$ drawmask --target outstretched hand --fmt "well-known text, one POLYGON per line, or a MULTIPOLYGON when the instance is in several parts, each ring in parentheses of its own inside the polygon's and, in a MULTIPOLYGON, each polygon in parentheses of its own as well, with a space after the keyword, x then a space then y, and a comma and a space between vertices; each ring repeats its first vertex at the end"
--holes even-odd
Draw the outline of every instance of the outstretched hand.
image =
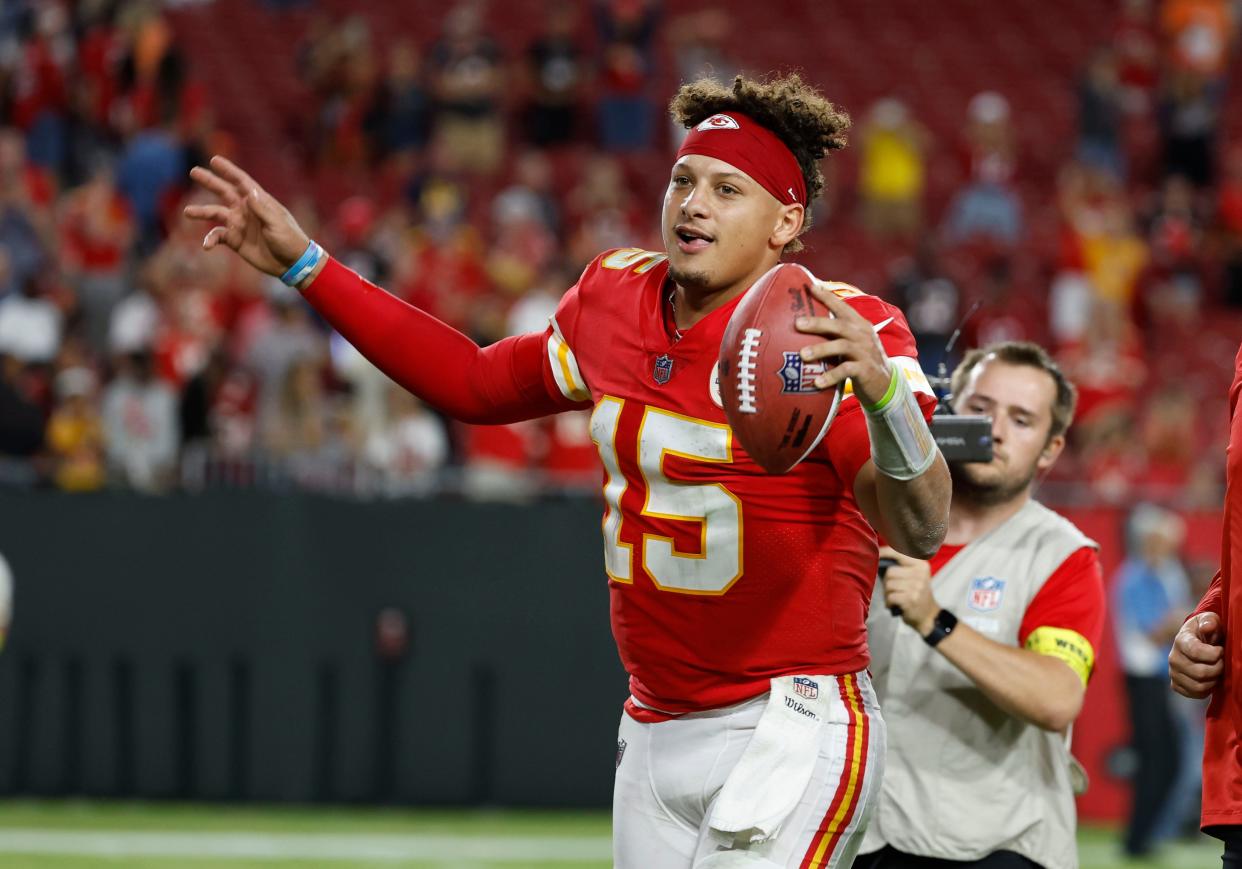
POLYGON ((226 158, 216 155, 210 162, 210 168, 194 167, 190 173, 192 179, 218 197, 219 203, 189 205, 183 210, 186 217, 217 223, 204 237, 203 248, 208 251, 222 243, 236 252, 249 264, 270 275, 281 276, 304 254, 310 240, 288 210, 254 181, 248 174, 226 158))

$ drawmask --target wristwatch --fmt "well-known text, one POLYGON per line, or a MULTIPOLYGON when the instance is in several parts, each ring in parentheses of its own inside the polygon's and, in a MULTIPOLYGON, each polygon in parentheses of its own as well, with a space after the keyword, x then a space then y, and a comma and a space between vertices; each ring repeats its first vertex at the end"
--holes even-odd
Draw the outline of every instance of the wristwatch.
POLYGON ((950 611, 942 608, 936 615, 931 632, 922 638, 930 647, 935 647, 956 628, 958 621, 957 617, 950 611))

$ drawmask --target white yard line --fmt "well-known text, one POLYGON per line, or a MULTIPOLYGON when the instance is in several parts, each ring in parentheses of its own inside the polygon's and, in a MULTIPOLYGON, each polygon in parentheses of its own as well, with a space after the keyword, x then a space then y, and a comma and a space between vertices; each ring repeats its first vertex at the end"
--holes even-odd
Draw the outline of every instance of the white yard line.
POLYGON ((611 859, 611 846, 608 837, 567 836, 563 837, 421 834, 322 834, 314 833, 90 831, 23 828, 0 828, 0 854, 27 854, 114 857, 193 857, 260 860, 310 859, 332 861, 481 860, 495 862, 567 862, 611 859))

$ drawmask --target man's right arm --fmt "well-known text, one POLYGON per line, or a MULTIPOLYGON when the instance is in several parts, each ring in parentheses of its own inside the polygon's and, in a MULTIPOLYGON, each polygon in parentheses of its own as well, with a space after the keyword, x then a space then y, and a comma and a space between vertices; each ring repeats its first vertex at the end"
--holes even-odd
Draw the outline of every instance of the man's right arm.
POLYGON ((482 349, 458 331, 374 285, 335 260, 329 259, 320 273, 311 277, 303 286, 303 296, 339 333, 396 383, 458 420, 475 424, 504 424, 586 406, 590 403, 573 402, 549 387, 545 373, 548 335, 535 333, 511 337, 482 349))

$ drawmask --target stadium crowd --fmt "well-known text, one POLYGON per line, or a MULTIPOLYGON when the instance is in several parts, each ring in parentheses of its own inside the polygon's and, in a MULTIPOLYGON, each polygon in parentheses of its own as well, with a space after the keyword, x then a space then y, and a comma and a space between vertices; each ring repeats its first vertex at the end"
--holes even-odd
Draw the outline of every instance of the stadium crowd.
MULTIPOLYGON (((198 249, 202 233, 178 216, 190 192, 185 171, 210 153, 238 151, 169 20, 177 11, 148 0, 21 0, 0 11, 0 453, 3 480, 80 491, 116 484, 152 491, 207 485, 290 485, 366 494, 416 494, 452 488, 485 497, 522 498, 547 489, 594 488, 597 471, 584 415, 487 429, 451 424, 393 386, 315 318, 294 292, 198 249)), ((1058 143, 1054 221, 1042 221, 1025 168, 1034 161, 1004 93, 980 92, 968 104, 956 142, 937 141, 920 122, 917 109, 894 97, 851 109, 857 177, 832 178, 811 244, 831 270, 835 244, 873 251, 872 290, 904 306, 929 368, 946 357, 947 340, 973 306, 961 344, 1025 337, 1051 345, 1082 393, 1073 443, 1048 484, 1051 499, 1128 503, 1142 497, 1190 507, 1220 503, 1224 430, 1214 412, 1229 376, 1220 351, 1242 304, 1242 147, 1223 148, 1218 135, 1235 24, 1229 3, 1201 0, 1129 1, 1118 8, 1112 41, 1081 61, 1078 142, 1058 143), (932 190, 932 151, 958 153, 960 169, 947 196, 932 190)), ((295 53, 298 78, 315 97, 314 110, 282 123, 307 191, 293 206, 299 220, 343 262, 482 342, 543 327, 562 292, 596 253, 614 246, 659 247, 649 210, 661 191, 672 132, 661 121, 663 84, 742 68, 744 45, 725 48, 731 22, 723 10, 668 16, 657 2, 554 3, 524 53, 505 53, 480 2, 455 3, 430 32, 383 39, 365 15, 336 15, 312 5, 295 53)))

